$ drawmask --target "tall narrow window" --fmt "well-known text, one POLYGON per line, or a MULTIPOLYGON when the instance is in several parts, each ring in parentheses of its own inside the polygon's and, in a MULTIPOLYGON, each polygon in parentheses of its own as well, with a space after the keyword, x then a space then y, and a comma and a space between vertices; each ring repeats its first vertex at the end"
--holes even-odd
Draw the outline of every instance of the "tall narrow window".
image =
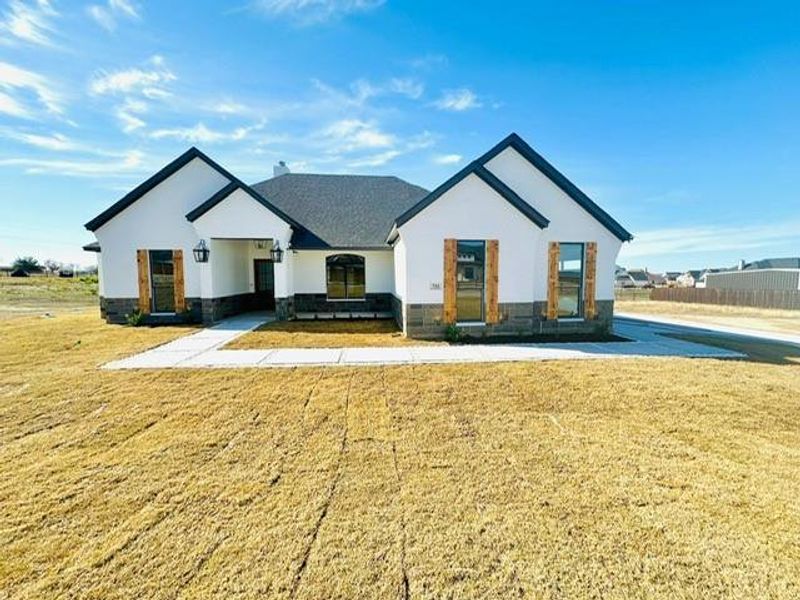
POLYGON ((580 318, 583 313, 584 249, 584 243, 559 243, 558 276, 558 318, 580 318))
POLYGON ((326 258, 327 282, 327 296, 329 300, 363 300, 365 296, 365 257, 349 254, 332 255, 326 258))
POLYGON ((484 320, 485 266, 485 241, 466 241, 458 240, 457 246, 456 299, 456 314, 459 322, 479 322, 484 320))
POLYGON ((170 250, 150 250, 149 255, 152 307, 152 313, 175 313, 175 297, 173 252, 170 250))

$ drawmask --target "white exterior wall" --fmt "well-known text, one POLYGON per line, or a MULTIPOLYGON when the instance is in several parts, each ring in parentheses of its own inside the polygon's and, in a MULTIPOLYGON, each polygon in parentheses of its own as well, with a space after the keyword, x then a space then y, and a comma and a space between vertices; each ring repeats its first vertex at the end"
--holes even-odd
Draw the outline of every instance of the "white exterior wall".
POLYGON ((186 220, 185 215, 228 183, 227 179, 200 159, 195 159, 189 163, 95 231, 95 235, 101 247, 100 259, 101 295, 111 298, 138 298, 137 249, 182 249, 184 253, 185 288, 187 297, 201 296, 200 268, 192 259, 192 250, 200 238, 191 223, 186 220))
POLYGON ((614 271, 616 259, 622 242, 511 147, 487 163, 487 168, 550 221, 548 228, 540 229, 475 175, 469 175, 417 215, 398 229, 403 251, 395 256, 399 259, 405 253, 406 260, 407 284, 404 302, 414 304, 443 303, 443 239, 450 238, 469 240, 499 239, 499 302, 546 301, 547 294, 548 245, 550 241, 567 242, 597 242, 597 300, 614 299, 614 271))
MULTIPOLYGON (((292 228, 285 222, 242 190, 238 190, 193 222, 199 236, 210 241, 210 262, 202 266, 202 297, 216 298, 246 293, 254 290, 253 258, 268 256, 268 250, 256 251, 253 239, 277 240, 285 251, 288 247, 292 228)), ((284 262, 274 265, 275 295, 278 299, 292 294, 290 252, 284 252, 284 262)))
POLYGON ((533 254, 542 231, 475 175, 469 175, 417 215, 399 228, 400 238, 404 244, 407 264, 407 284, 404 302, 414 304, 439 304, 443 302, 443 255, 444 239, 482 240, 499 239, 499 302, 531 302, 534 294, 534 279, 533 254))
MULTIPOLYGON (((551 222, 543 231, 537 242, 534 255, 535 285, 533 299, 537 301, 547 300, 548 245, 550 241, 565 242, 597 242, 597 260, 596 299, 601 300, 614 300, 614 274, 616 261, 622 242, 549 179, 512 148, 508 148, 486 164, 486 167, 551 222)), ((502 248, 499 259, 503 260, 502 248)))
POLYGON ((395 295, 402 300, 406 297, 407 291, 407 256, 405 244, 403 239, 399 238, 395 243, 393 248, 394 254, 394 277, 395 295))
POLYGON ((335 250, 331 251, 301 250, 291 252, 293 264, 293 277, 294 293, 301 294, 323 294, 327 292, 326 273, 326 257, 333 255, 346 253, 365 257, 365 273, 366 293, 395 293, 394 282, 394 254, 388 246, 386 250, 371 250, 367 251, 351 250, 335 250))

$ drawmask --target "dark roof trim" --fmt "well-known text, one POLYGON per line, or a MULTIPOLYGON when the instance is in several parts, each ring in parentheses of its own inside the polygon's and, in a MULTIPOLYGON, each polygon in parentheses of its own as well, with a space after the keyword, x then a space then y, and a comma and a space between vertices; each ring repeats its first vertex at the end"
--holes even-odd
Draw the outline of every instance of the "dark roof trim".
POLYGON ((96 241, 85 245, 81 247, 85 251, 98 253, 101 252, 101 248, 99 244, 100 243, 96 241))
POLYGON ((536 224, 539 228, 544 229, 549 225, 549 220, 536 210, 532 206, 526 202, 510 188, 498 178, 484 167, 479 165, 474 170, 474 174, 476 175, 530 220, 536 224))
POLYGON ((288 224, 295 228, 302 228, 299 224, 266 200, 266 199, 247 185, 238 180, 234 180, 225 186, 200 205, 185 215, 188 221, 193 222, 202 216, 237 190, 242 190, 257 202, 275 214, 288 224))
POLYGON ((316 246, 292 245, 289 249, 297 251, 334 251, 339 252, 362 251, 392 251, 391 247, 387 245, 379 246, 316 246))
POLYGON ((218 204, 232 193, 239 188, 238 184, 234 182, 230 182, 204 202, 185 215, 188 221, 193 222, 212 208, 218 204))
POLYGON ((472 162, 424 198, 417 204, 397 218, 395 222, 395 227, 399 227, 411 219, 471 173, 475 172, 478 167, 483 167, 487 163, 509 147, 515 150, 619 239, 623 241, 629 241, 634 238, 631 234, 572 183, 552 165, 536 152, 516 133, 512 133, 479 158, 472 162))
POLYGON ((183 167, 196 158, 200 159, 231 182, 237 184, 256 200, 292 226, 299 227, 297 223, 282 212, 217 163, 195 147, 192 147, 134 189, 102 213, 85 224, 86 230, 95 231, 178 171, 183 167))

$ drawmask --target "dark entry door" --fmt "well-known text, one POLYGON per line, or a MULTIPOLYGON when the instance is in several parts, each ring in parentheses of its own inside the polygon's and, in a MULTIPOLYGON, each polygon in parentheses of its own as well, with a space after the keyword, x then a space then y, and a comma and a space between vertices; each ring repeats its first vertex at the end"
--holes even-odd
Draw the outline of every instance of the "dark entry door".
POLYGON ((255 283, 255 304, 254 308, 257 310, 275 310, 274 277, 274 265, 271 260, 257 259, 254 261, 255 283))

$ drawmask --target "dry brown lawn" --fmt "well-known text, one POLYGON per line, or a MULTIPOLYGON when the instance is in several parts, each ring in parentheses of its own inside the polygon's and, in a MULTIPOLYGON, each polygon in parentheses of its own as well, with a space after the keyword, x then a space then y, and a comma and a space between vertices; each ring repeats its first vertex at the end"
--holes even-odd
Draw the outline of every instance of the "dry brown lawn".
POLYGON ((670 317, 702 324, 711 324, 788 333, 800 333, 800 311, 688 303, 639 300, 635 301, 615 301, 615 311, 670 317))
POLYGON ((170 339, 186 330, 126 328, 102 324, 94 312, 85 315, 0 321, 0 598, 248 598, 797 597, 800 592, 800 366, 676 359, 599 361, 333 369, 106 372, 95 369, 98 364, 170 339))
POLYGON ((269 323, 234 340, 225 349, 301 348, 329 348, 394 346, 442 343, 405 338, 392 320, 304 320, 302 321, 286 321, 269 323))
POLYGON ((42 276, 38 275, 25 278, 0 277, 0 320, 20 316, 56 311, 60 313, 84 311, 88 307, 98 305, 96 278, 62 278, 54 276, 42 276))

